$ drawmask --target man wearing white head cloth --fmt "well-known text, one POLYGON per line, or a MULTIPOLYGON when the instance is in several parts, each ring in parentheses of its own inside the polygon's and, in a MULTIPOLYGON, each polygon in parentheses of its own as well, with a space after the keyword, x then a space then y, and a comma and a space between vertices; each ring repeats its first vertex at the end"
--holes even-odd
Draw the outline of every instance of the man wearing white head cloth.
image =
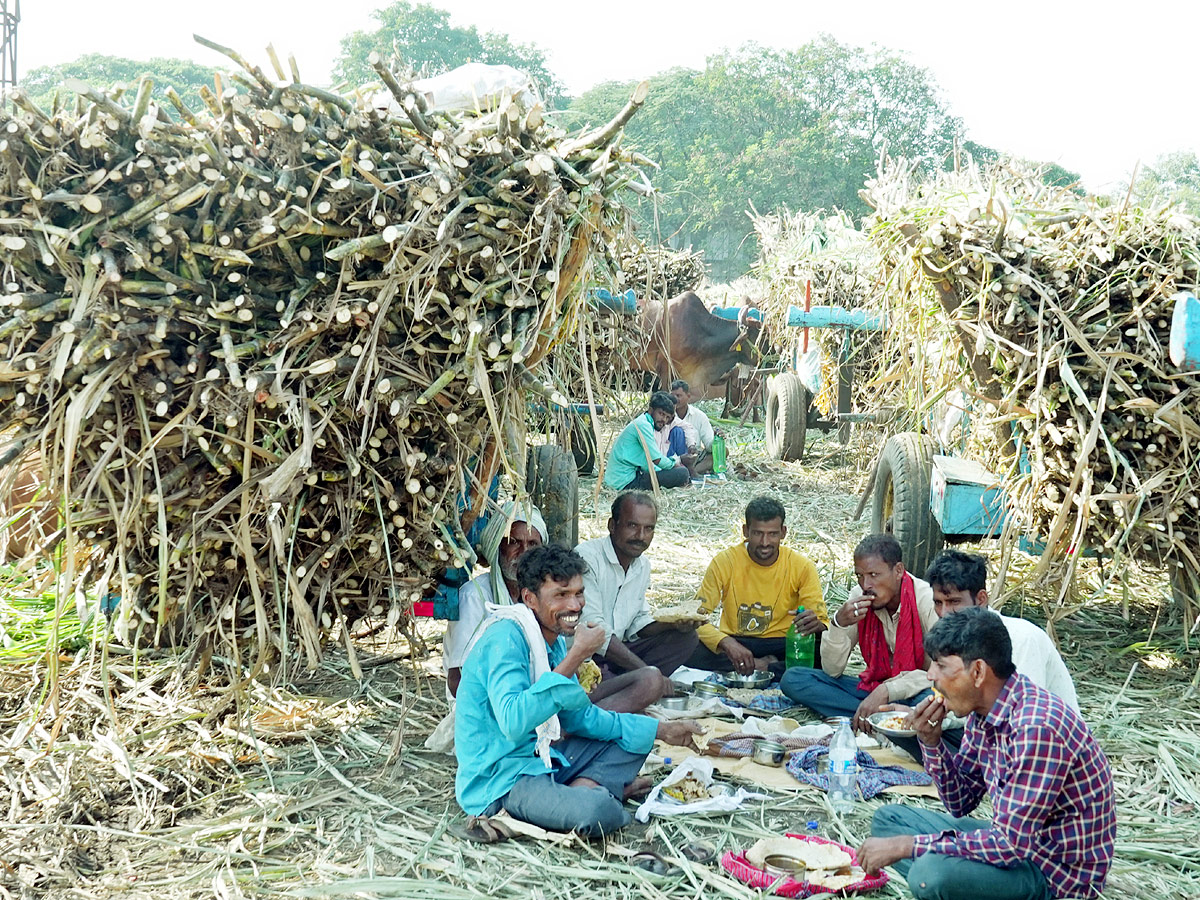
POLYGON ((456 694, 461 677, 461 668, 472 638, 486 614, 485 603, 508 605, 517 601, 519 594, 517 583, 517 561, 527 550, 545 543, 548 538, 547 526, 540 512, 527 502, 508 501, 493 515, 484 529, 479 542, 480 555, 491 569, 470 581, 459 590, 459 619, 448 623, 443 646, 444 666, 451 694, 456 694))

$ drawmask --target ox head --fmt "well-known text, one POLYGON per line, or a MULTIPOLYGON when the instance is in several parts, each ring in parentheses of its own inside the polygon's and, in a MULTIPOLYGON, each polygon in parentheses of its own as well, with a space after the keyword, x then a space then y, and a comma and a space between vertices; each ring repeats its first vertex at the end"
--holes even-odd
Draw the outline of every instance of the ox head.
POLYGON ((761 342, 765 334, 765 330, 760 317, 752 317, 750 312, 755 311, 753 307, 747 305, 741 308, 737 319, 738 329, 737 336, 730 346, 729 351, 735 354, 740 363, 755 364, 762 357, 762 349, 761 342))

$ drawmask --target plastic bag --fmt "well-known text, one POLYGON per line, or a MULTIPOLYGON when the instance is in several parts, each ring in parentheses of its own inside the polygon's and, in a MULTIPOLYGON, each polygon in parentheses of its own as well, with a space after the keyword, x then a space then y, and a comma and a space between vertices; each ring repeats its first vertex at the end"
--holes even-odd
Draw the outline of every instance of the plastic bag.
POLYGON ((723 791, 706 799, 689 802, 682 802, 662 794, 663 788, 668 787, 690 776, 711 789, 713 782, 713 765, 711 761, 694 756, 680 764, 659 784, 654 787, 634 815, 639 822, 647 822, 651 814, 664 816, 731 811, 740 807, 746 799, 769 799, 769 795, 752 792, 740 787, 733 791, 723 791))

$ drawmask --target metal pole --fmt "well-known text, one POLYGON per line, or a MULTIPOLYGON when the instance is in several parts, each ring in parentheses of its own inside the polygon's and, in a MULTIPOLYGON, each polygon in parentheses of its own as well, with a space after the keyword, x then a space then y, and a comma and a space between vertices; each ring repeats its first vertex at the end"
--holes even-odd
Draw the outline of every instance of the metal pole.
POLYGON ((20 0, 12 0, 11 6, 9 0, 0 0, 0 103, 6 101, 9 93, 17 85, 17 26, 20 20, 20 0))

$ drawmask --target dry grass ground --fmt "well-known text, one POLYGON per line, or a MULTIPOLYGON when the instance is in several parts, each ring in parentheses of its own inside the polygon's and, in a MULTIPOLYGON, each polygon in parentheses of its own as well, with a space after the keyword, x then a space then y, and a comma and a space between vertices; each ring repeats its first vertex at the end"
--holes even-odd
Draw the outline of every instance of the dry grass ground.
MULTIPOLYGON (((628 865, 616 848, 646 841, 668 856, 696 837, 729 849, 817 818, 823 833, 856 845, 865 835, 876 800, 837 820, 817 792, 781 797, 723 816, 692 821, 654 820, 644 833, 610 842, 553 846, 520 841, 488 846, 465 843, 445 831, 461 814, 453 800, 453 760, 422 749, 423 740, 445 712, 437 650, 441 626, 423 625, 431 656, 381 632, 359 642, 365 677, 354 681, 343 653, 331 646, 319 670, 279 673, 278 688, 251 684, 236 692, 198 680, 181 658, 121 655, 95 644, 63 657, 57 682, 51 687, 44 663, 0 667, 0 797, 7 825, 0 832, 0 897, 145 898, 332 897, 405 898, 750 898, 760 896, 711 866, 682 863, 678 878, 656 878, 628 865)), ((1196 842, 1200 787, 1200 720, 1195 701, 1196 653, 1186 648, 1180 626, 1154 612, 1157 581, 1132 579, 1127 621, 1118 602, 1089 606, 1060 627, 1065 656, 1078 684, 1084 712, 1113 762, 1120 813, 1118 853, 1106 896, 1129 900, 1200 897, 1200 851, 1196 842)), ((653 548, 655 604, 689 598, 713 553, 739 539, 741 507, 757 492, 776 494, 788 508, 789 541, 815 559, 835 604, 849 583, 851 549, 867 525, 849 520, 870 459, 862 446, 844 448, 829 438, 813 438, 805 463, 781 464, 761 457, 755 429, 728 429, 735 478, 729 484, 667 493, 653 548)), ((611 494, 586 479, 581 539, 602 533, 611 494)), ((907 897, 907 889, 894 880, 878 897, 907 897)))

